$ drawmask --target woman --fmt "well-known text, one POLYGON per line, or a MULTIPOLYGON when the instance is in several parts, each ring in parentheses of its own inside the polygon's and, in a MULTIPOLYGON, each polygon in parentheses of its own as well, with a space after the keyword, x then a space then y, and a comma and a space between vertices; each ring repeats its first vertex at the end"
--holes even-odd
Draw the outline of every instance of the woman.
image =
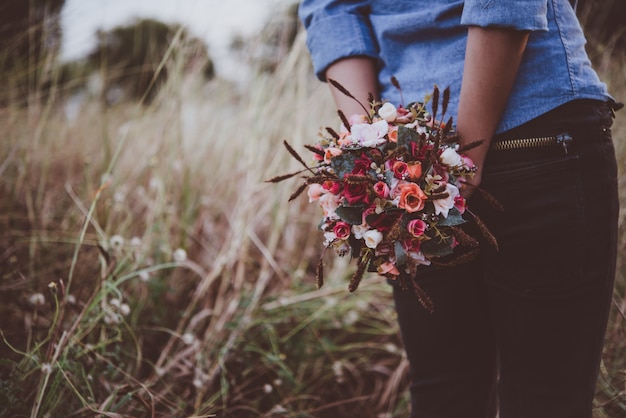
MULTIPOLYGON (((412 101, 432 91, 435 84, 452 88, 448 115, 455 115, 456 129, 465 143, 484 138, 482 145, 467 152, 479 169, 462 193, 498 240, 499 250, 485 248, 479 260, 452 268, 427 267, 414 278, 435 302, 435 313, 426 313, 412 292, 393 287, 403 342, 410 362, 412 417, 491 417, 498 408, 500 418, 590 418, 615 270, 617 215, 618 209, 615 155, 609 130, 617 106, 595 73, 584 50, 585 40, 569 0, 441 0, 419 1, 379 0, 364 1, 304 0, 298 12, 307 30, 307 42, 318 78, 337 80, 364 104, 369 94, 398 105, 402 97, 389 81, 394 75, 402 87, 402 95, 412 101), (505 210, 494 210, 475 190, 477 185, 494 195, 505 210)), ((348 115, 363 112, 359 104, 331 87, 337 107, 348 115)))

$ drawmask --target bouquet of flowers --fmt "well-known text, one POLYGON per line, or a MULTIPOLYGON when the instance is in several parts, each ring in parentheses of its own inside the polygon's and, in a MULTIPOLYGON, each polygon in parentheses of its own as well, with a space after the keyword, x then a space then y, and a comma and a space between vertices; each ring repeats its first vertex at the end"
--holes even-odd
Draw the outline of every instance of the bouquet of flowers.
MULTIPOLYGON (((275 182, 306 172, 304 183, 290 196, 292 201, 306 189, 310 202, 318 202, 324 212, 319 227, 323 232, 325 249, 333 248, 340 256, 348 255, 357 260, 357 269, 349 284, 349 291, 356 290, 365 271, 371 271, 395 280, 401 280, 404 286, 411 282, 421 303, 431 311, 433 303, 412 278, 419 268, 433 264, 449 265, 471 260, 478 252, 478 241, 458 226, 474 219, 491 242, 496 242, 480 221, 468 210, 466 202, 459 191, 464 181, 476 171, 474 164, 463 152, 480 143, 480 140, 460 148, 459 138, 452 129, 452 119, 443 121, 449 98, 449 88, 442 93, 442 115, 437 119, 440 95, 436 86, 433 94, 422 103, 416 102, 405 107, 371 101, 370 109, 364 108, 365 114, 347 117, 339 112, 342 123, 339 132, 327 127, 317 144, 304 146, 313 153, 313 165, 307 164, 285 140, 285 146, 305 169, 269 180, 275 182), (425 106, 432 100, 431 113, 425 106)), ((318 266, 317 285, 323 285, 323 254, 318 266)), ((334 86, 348 96, 354 97, 338 83, 331 80, 334 86)))

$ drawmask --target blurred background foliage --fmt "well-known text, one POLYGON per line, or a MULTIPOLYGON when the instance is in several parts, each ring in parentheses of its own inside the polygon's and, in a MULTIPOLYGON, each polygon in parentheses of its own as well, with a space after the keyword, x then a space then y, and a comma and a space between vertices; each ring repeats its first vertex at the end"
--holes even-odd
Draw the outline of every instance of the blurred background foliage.
MULTIPOLYGON (((240 87, 218 75, 206 44, 179 25, 145 19, 99 32, 97 45, 86 58, 70 62, 59 61, 62 0, 4 0, 0 9, 0 236, 0 417, 254 417, 258 416, 387 418, 408 415, 407 366, 387 285, 375 277, 366 279, 356 294, 347 294, 346 283, 352 271, 345 261, 327 257, 327 286, 316 291, 312 280, 322 241, 314 224, 319 214, 303 200, 286 204, 296 184, 266 185, 263 180, 298 167, 280 144, 286 138, 297 150, 312 141, 321 124, 334 124, 335 112, 327 87, 314 78, 295 4, 274 15, 258 36, 233 38, 232 49, 252 70, 248 82, 240 87)), ((578 11, 589 36, 589 52, 602 78, 619 101, 626 98, 626 52, 624 44, 624 2, 580 0, 578 11)), ((616 418, 626 415, 626 272, 620 252, 617 282, 594 410, 595 418, 616 418)), ((624 199, 625 124, 619 114, 614 132, 621 172, 620 188, 624 199)), ((624 213, 620 214, 620 251, 626 248, 624 213)))

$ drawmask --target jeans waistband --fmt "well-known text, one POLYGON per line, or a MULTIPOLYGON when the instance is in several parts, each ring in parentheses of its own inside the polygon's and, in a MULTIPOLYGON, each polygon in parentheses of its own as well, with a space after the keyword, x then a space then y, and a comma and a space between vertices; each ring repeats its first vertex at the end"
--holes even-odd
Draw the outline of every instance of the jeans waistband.
MULTIPOLYGON (((603 101, 588 99, 577 99, 560 106, 518 127, 494 136, 492 143, 523 139, 553 138, 553 142, 557 143, 559 137, 565 134, 596 129, 599 125, 607 128, 611 126, 616 110, 621 109, 621 105, 611 101, 603 101)), ((545 142, 537 141, 538 147, 545 147, 545 142)))

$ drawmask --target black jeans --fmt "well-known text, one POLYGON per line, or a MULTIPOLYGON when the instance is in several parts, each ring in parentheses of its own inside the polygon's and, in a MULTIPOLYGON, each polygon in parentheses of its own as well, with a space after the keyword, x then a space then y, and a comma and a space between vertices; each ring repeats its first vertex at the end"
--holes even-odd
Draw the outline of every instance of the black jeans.
POLYGON ((486 248, 479 259, 453 268, 426 267, 415 278, 436 304, 433 315, 422 308, 412 291, 394 287, 394 295, 402 337, 410 363, 412 418, 484 418, 494 416, 497 403, 501 418, 590 418, 595 387, 615 274, 618 204, 616 163, 610 128, 613 118, 612 105, 597 101, 581 100, 572 102, 503 135, 508 138, 547 136, 567 132, 574 138, 567 152, 561 147, 490 151, 484 170, 482 186, 504 206, 503 212, 496 210, 477 194, 470 199, 469 207, 478 214, 498 240, 499 251, 486 248))

